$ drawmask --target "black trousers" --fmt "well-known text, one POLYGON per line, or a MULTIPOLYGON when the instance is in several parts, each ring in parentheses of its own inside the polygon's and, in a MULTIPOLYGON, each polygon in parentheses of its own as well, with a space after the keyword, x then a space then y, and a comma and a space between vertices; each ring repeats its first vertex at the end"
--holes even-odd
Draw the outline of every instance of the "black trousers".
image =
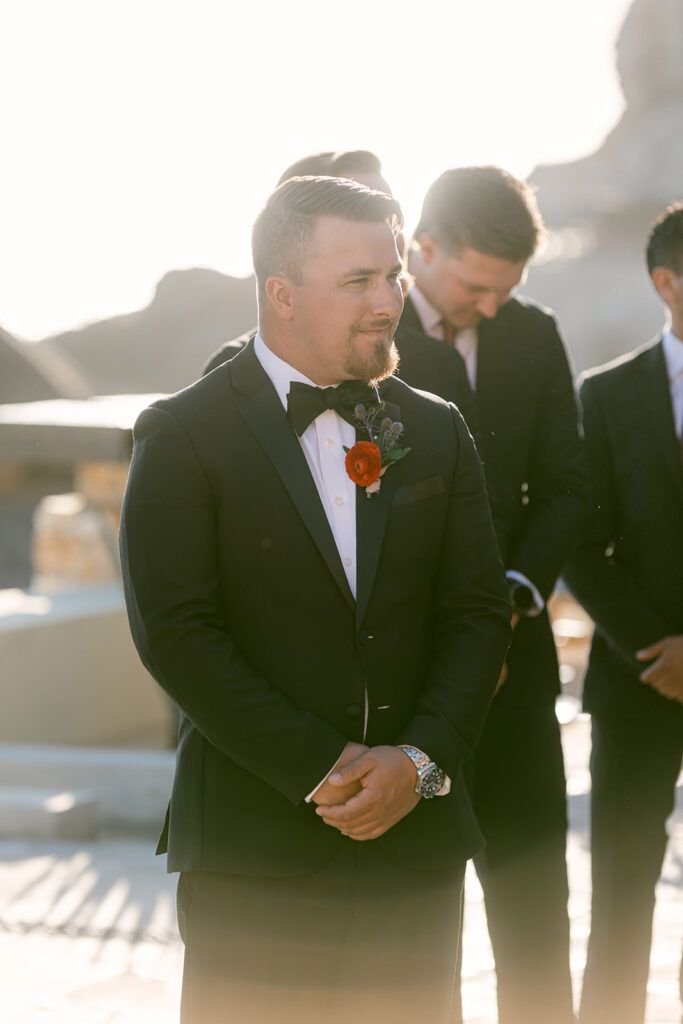
POLYGON ((365 1020, 378 1024, 451 1024, 452 1018, 464 863, 446 872, 421 872, 403 868, 386 859, 372 842, 358 843, 348 840, 331 862, 315 874, 292 878, 252 878, 206 873, 182 873, 178 890, 178 918, 185 947, 181 1024, 344 1024, 365 1020))
POLYGON ((570 1024, 574 1021, 570 966, 566 843, 567 821, 565 775, 559 728, 553 704, 501 712, 493 707, 469 769, 469 786, 475 810, 487 844, 475 864, 484 892, 487 923, 495 959, 499 1024, 570 1024))
POLYGON ((683 734, 650 723, 630 720, 598 712, 592 716, 592 743, 591 766, 592 788, 591 811, 592 901, 591 928, 581 1002, 581 1024, 642 1024, 644 1019, 656 884, 660 874, 667 841, 665 823, 674 806, 675 789, 683 752, 683 734))

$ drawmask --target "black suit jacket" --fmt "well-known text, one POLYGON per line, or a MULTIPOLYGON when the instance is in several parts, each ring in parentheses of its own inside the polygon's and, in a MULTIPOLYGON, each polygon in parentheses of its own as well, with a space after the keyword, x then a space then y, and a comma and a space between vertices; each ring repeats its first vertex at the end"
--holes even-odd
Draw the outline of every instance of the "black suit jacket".
POLYGON ((202 369, 202 376, 206 375, 238 354, 257 333, 257 329, 255 327, 237 338, 231 340, 222 344, 212 355, 202 369))
POLYGON ((590 484, 589 512, 581 544, 565 570, 569 586, 597 623, 585 685, 585 709, 657 721, 665 728, 683 728, 683 707, 664 698, 637 678, 645 666, 634 659, 636 651, 667 635, 683 634, 683 476, 661 339, 586 376, 581 388, 590 484))
POLYGON ((134 639, 145 665, 183 711, 176 774, 167 827, 168 869, 285 875, 315 870, 331 857, 344 837, 321 821, 304 799, 337 760, 347 740, 362 740, 366 688, 368 696, 368 744, 410 743, 428 752, 454 780, 451 795, 424 802, 378 841, 392 858, 422 868, 439 867, 473 854, 482 841, 459 773, 482 726, 509 638, 506 587, 486 499, 480 463, 462 419, 450 405, 391 379, 383 396, 403 422, 410 453, 384 476, 380 493, 371 499, 357 489, 357 601, 351 595, 329 525, 301 447, 271 383, 249 345, 232 360, 173 397, 154 403, 137 421, 130 477, 124 502, 121 540, 125 592, 134 639))
MULTIPOLYGON (((469 423, 482 457, 494 507, 498 536, 506 568, 522 573, 534 583, 545 600, 550 596, 565 561, 575 544, 584 510, 585 476, 578 424, 577 404, 568 359, 552 314, 526 299, 510 299, 492 320, 482 320, 478 328, 477 378, 475 395, 469 387, 464 362, 456 350, 425 334, 409 295, 396 337, 401 359, 398 374, 406 383, 441 396, 459 406, 469 423)), ((522 620, 515 630, 508 660, 509 674, 495 701, 496 709, 514 708, 551 701, 559 689, 557 658, 548 615, 544 611, 539 617, 522 620)))

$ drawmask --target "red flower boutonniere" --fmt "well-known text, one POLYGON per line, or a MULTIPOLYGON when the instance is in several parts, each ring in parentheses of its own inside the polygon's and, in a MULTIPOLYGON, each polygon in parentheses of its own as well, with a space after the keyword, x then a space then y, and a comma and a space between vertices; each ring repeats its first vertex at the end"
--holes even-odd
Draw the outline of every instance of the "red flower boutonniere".
POLYGON ((385 416, 376 424, 377 419, 385 410, 384 402, 378 405, 367 407, 361 404, 354 408, 355 417, 359 423, 368 432, 369 440, 358 442, 350 448, 346 448, 345 466, 347 474, 353 482, 364 489, 368 498, 379 492, 382 477, 389 467, 409 453, 411 448, 397 448, 397 443, 404 432, 403 424, 385 416))

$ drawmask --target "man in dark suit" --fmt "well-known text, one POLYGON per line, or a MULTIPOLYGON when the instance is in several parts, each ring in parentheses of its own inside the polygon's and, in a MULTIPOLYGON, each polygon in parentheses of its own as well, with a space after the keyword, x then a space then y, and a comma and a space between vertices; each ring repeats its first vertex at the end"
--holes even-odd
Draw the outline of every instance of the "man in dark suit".
POLYGON ((584 707, 592 714, 592 919, 581 1005, 581 1024, 641 1024, 644 1018, 655 891, 666 847, 665 821, 672 810, 683 743, 683 203, 667 210, 654 225, 647 247, 647 265, 655 288, 670 312, 671 325, 660 339, 586 376, 581 389, 590 477, 590 511, 581 545, 565 570, 568 584, 596 623, 585 687, 584 707))
POLYGON ((237 356, 184 391, 154 404, 139 418, 122 522, 122 563, 131 628, 143 662, 182 710, 176 777, 160 850, 168 850, 168 870, 179 871, 179 922, 186 947, 182 1011, 184 1024, 380 1021, 450 1024, 464 862, 482 842, 460 771, 482 726, 509 640, 509 606, 479 459, 457 409, 389 377, 397 359, 392 337, 403 305, 395 237, 400 211, 395 199, 341 180, 323 178, 288 181, 271 196, 254 226, 253 247, 259 294, 259 334, 237 356))
POLYGON ((576 539, 583 508, 583 475, 575 397, 567 358, 553 315, 525 299, 511 297, 536 247, 542 225, 535 201, 525 185, 496 167, 447 170, 427 192, 409 263, 414 280, 397 333, 401 380, 456 403, 468 419, 484 463, 517 623, 506 669, 470 768, 474 809, 488 845, 476 864, 484 890, 488 925, 496 962, 500 1024, 564 1024, 573 1020, 567 903, 565 780, 559 730, 553 707, 559 684, 556 654, 546 605, 561 568, 576 539))

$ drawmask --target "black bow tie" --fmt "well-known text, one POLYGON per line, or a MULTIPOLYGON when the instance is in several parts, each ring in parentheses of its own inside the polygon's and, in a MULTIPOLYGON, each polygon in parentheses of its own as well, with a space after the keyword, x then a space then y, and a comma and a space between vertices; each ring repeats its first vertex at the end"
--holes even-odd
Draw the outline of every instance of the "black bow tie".
POLYGON ((320 414, 329 409, 336 411, 342 418, 352 425, 356 426, 355 409, 358 404, 378 404, 380 398, 375 388, 361 380, 348 380, 335 387, 322 388, 299 382, 291 382, 288 398, 287 415, 298 436, 301 437, 305 430, 320 414))

